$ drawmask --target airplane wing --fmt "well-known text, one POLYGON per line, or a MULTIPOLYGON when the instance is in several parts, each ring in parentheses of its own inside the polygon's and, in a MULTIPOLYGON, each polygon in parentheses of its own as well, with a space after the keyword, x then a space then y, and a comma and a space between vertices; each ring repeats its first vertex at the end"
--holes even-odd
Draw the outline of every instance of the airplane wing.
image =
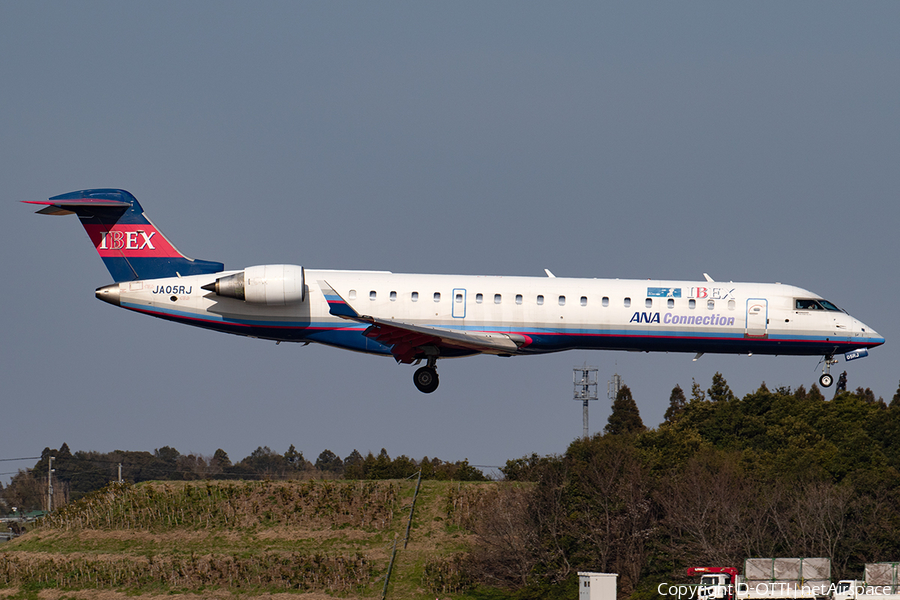
POLYGON ((527 345, 531 341, 526 336, 496 332, 455 330, 447 328, 417 325, 360 314, 351 306, 325 281, 318 281, 329 305, 329 311, 332 315, 370 325, 364 332, 366 336, 390 347, 393 355, 398 362, 407 363, 413 362, 423 346, 434 346, 438 348, 451 348, 457 350, 466 350, 476 353, 507 355, 516 353, 520 347, 527 345))

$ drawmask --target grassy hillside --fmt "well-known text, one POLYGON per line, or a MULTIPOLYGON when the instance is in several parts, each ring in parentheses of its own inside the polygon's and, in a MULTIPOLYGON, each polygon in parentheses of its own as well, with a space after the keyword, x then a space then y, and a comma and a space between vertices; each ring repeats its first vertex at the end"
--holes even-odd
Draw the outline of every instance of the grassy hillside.
POLYGON ((398 549, 387 598, 463 598, 466 583, 460 573, 459 558, 472 541, 462 525, 479 498, 494 483, 422 482, 407 548, 402 549, 416 481, 407 481, 185 482, 113 486, 57 511, 37 529, 0 547, 0 597, 20 598, 89 597, 115 597, 117 592, 132 595, 183 594, 222 598, 235 594, 255 596, 286 592, 356 598, 380 598, 395 538, 398 549))

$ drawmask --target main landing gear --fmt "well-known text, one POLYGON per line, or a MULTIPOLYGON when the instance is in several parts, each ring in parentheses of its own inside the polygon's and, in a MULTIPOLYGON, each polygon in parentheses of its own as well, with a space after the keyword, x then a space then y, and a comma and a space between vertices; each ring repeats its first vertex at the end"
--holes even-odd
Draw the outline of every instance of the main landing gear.
POLYGON ((834 383, 834 379, 830 372, 831 365, 835 364, 839 361, 832 355, 826 355, 824 359, 823 373, 818 380, 820 385, 824 388, 828 388, 834 383))
POLYGON ((432 393, 438 388, 439 382, 439 377, 435 367, 436 361, 436 357, 428 357, 427 365, 416 370, 414 374, 413 380, 416 387, 421 393, 432 393))

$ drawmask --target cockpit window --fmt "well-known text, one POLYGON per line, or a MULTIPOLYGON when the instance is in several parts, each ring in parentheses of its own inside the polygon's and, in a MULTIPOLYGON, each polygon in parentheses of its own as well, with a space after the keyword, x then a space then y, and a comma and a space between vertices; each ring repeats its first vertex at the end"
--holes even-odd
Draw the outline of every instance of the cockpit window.
POLYGON ((795 310, 823 310, 840 312, 844 312, 835 305, 827 300, 803 299, 795 299, 795 310))
POLYGON ((819 300, 820 304, 827 310, 832 311, 836 311, 843 312, 842 310, 832 303, 826 300, 819 300))
POLYGON ((795 305, 796 310, 824 310, 822 306, 815 300, 809 299, 797 299, 795 305))

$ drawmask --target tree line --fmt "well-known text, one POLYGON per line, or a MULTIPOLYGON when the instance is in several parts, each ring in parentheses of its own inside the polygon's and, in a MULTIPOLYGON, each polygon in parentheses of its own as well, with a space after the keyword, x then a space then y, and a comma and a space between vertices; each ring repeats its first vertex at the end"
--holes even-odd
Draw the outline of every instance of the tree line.
POLYGON ((22 511, 46 509, 48 496, 47 483, 49 460, 53 456, 53 507, 60 507, 118 479, 120 464, 122 480, 134 483, 153 480, 180 481, 207 479, 236 479, 251 480, 274 479, 400 479, 412 476, 420 471, 424 479, 470 481, 488 480, 481 471, 470 465, 467 460, 452 462, 427 457, 417 460, 402 455, 392 459, 384 448, 375 456, 371 451, 364 456, 355 449, 344 460, 328 449, 323 450, 314 463, 308 460, 292 445, 282 455, 266 446, 260 446, 248 456, 233 464, 225 450, 219 449, 210 457, 194 454, 184 455, 167 445, 153 451, 118 451, 104 453, 95 451, 71 451, 65 442, 57 449, 45 448, 34 468, 19 471, 5 488, 0 484, 0 513, 8 513, 13 506, 22 511))
POLYGON ((866 389, 839 391, 828 401, 816 386, 770 390, 765 386, 738 399, 718 372, 706 391, 694 381, 689 399, 679 385, 673 388, 665 422, 655 429, 645 428, 627 385, 620 389, 604 433, 572 442, 563 456, 530 456, 508 461, 502 471, 507 481, 468 523, 478 540, 466 566, 471 577, 483 584, 517 590, 516 598, 575 597, 578 571, 618 572, 619 598, 652 598, 660 582, 686 581, 687 566, 730 566, 742 569, 745 557, 830 557, 833 579, 861 576, 864 563, 900 561, 900 388, 889 404, 866 389))

